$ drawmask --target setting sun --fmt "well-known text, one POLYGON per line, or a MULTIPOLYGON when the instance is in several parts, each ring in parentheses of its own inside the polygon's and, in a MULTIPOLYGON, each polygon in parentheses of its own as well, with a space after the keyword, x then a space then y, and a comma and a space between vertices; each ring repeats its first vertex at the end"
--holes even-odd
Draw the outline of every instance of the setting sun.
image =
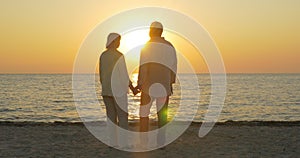
POLYGON ((149 29, 140 29, 138 30, 134 30, 123 34, 121 40, 121 42, 119 50, 123 52, 125 54, 129 51, 137 47, 143 46, 149 39, 148 30, 149 29))
POLYGON ((121 51, 125 56, 127 63, 127 68, 130 73, 138 72, 136 71, 138 70, 140 51, 141 49, 148 40, 150 39, 148 33, 149 30, 145 28, 141 29, 138 29, 130 31, 127 32, 122 34, 120 48, 119 46, 119 51, 121 51))
MULTIPOLYGON (((181 72, 186 72, 186 64, 182 64, 184 60, 188 60, 191 64, 193 68, 196 72, 208 72, 206 64, 199 52, 192 44, 191 42, 185 39, 180 35, 168 30, 164 30, 164 31, 162 36, 167 40, 172 43, 176 50, 179 63, 178 68, 178 72, 183 73, 181 72)), ((121 52, 125 55, 127 66, 128 71, 131 73, 136 73, 138 69, 140 55, 140 51, 150 38, 149 35, 149 28, 142 28, 138 29, 134 29, 125 33, 121 33, 122 35, 119 50, 121 52)))

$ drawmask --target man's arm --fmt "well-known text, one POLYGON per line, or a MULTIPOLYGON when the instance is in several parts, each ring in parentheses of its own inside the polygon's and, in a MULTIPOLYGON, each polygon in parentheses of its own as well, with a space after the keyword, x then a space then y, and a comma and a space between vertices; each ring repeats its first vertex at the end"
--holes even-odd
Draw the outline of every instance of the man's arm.
POLYGON ((141 89, 143 84, 144 84, 146 79, 147 79, 147 64, 143 62, 145 61, 144 56, 143 50, 141 51, 140 60, 139 70, 138 77, 138 81, 137 88, 140 89, 141 89))
POLYGON ((177 60, 176 51, 174 47, 172 51, 173 51, 172 55, 173 53, 173 58, 172 56, 173 61, 171 75, 171 82, 172 84, 176 82, 177 67, 177 60))

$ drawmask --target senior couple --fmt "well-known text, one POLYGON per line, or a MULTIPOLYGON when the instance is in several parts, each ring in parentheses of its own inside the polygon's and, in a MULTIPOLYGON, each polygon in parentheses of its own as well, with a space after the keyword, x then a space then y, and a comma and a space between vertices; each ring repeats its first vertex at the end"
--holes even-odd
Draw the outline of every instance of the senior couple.
MULTIPOLYGON (((117 50, 120 44, 121 35, 115 33, 111 33, 107 36, 106 50, 101 54, 99 67, 100 75, 100 81, 102 85, 102 95, 106 110, 109 131, 110 145, 113 146, 123 146, 127 145, 127 136, 117 135, 116 125, 128 131, 128 102, 127 97, 128 87, 131 89, 134 95, 141 92, 139 115, 140 115, 140 132, 145 132, 149 131, 149 119, 150 109, 153 102, 156 101, 156 105, 158 120, 158 127, 161 128, 167 123, 167 116, 169 97, 172 93, 172 84, 176 81, 177 61, 176 52, 172 44, 162 37, 163 27, 160 22, 155 21, 151 24, 149 33, 150 39, 141 50, 139 67, 138 82, 136 87, 132 87, 132 83, 129 79, 128 72, 126 66, 125 59, 122 53, 117 50)), ((164 145, 166 137, 165 131, 163 131, 158 133, 157 140, 157 146, 164 145)), ((147 136, 140 137, 140 145, 147 146, 148 140, 147 136)))

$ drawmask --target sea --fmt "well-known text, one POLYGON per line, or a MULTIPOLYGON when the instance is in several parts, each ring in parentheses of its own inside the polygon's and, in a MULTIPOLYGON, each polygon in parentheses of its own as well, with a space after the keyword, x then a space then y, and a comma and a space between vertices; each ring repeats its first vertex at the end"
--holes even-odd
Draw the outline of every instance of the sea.
MULTIPOLYGON (((106 121, 105 107, 101 95, 101 87, 98 75, 95 75, 95 82, 91 83, 96 94, 98 102, 92 106, 88 103, 83 116, 79 116, 78 110, 74 101, 72 85, 72 74, 0 74, 0 122, 6 121, 13 122, 80 122, 88 120, 93 121, 106 121), (94 112, 100 109, 105 109, 101 112, 96 113, 94 112)), ((226 74, 226 92, 225 100, 222 106, 222 110, 218 118, 217 122, 234 121, 300 121, 300 74, 226 74)), ((202 122, 209 106, 212 95, 211 91, 212 87, 210 74, 196 74, 197 82, 177 82, 173 87, 173 95, 170 97, 168 117, 171 119, 178 114, 181 116, 188 116, 193 115, 193 122, 202 122), (187 100, 190 105, 197 108, 196 112, 191 110, 190 106, 185 106, 180 104, 183 99, 187 100), (198 87, 199 93, 195 93, 194 87, 198 87), (192 87, 191 89, 182 90, 182 87, 192 87), (190 97, 186 98, 182 98, 182 93, 190 97), (178 110, 181 105, 181 110, 178 110)), ((129 91, 128 98, 128 102, 129 120, 133 122, 139 120, 139 95, 135 96, 129 91)), ((157 119, 155 104, 151 108, 150 119, 157 119)), ((188 80, 191 74, 181 74, 181 80, 188 80)), ((135 83, 137 75, 133 74, 131 77, 135 83)), ((89 88, 83 88, 88 94, 89 88)), ((85 100, 94 100, 88 96, 85 100)))

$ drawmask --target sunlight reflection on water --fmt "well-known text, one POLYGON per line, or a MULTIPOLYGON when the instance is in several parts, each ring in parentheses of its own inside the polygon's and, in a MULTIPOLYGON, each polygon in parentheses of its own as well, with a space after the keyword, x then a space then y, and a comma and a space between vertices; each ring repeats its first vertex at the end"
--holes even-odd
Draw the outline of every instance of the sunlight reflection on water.
MULTIPOLYGON (((238 121, 249 121, 253 120, 270 121, 291 121, 300 120, 300 74, 229 74, 227 77, 228 83, 227 87, 228 89, 224 107, 219 120, 220 122, 229 120, 238 121)), ((47 122, 61 121, 64 122, 75 122, 80 121, 73 101, 72 90, 72 74, 53 74, 49 75, 45 74, 37 75, 7 75, 2 74, 0 77, 0 121, 24 121, 47 122)), ((198 76, 201 90, 200 103, 195 102, 193 87, 193 83, 180 83, 185 84, 192 88, 188 92, 190 97, 185 99, 192 105, 199 106, 199 109, 194 121, 202 121, 208 105, 210 97, 210 76, 207 74, 202 74, 198 76)), ((174 93, 169 102, 169 118, 175 115, 181 98, 180 86, 177 82, 174 86, 174 93)), ((94 120, 93 112, 100 107, 104 108, 102 97, 100 96, 101 88, 98 79, 97 75, 95 84, 100 104, 88 107, 84 107, 85 116, 87 120, 94 120)), ((138 120, 139 104, 140 95, 135 96, 129 91, 129 112, 130 120, 138 120)), ((156 108, 152 105, 150 118, 156 119, 156 108)), ((134 74, 130 76, 133 84, 136 85, 138 74, 134 74)), ((83 85, 87 89, 94 89, 94 83, 83 85)), ((181 111, 186 115, 192 115, 188 108, 181 111)), ((92 99, 82 95, 82 99, 88 103, 92 99)), ((105 113, 103 113, 102 120, 105 120, 105 113)), ((188 74, 183 76, 189 78, 188 74)))

